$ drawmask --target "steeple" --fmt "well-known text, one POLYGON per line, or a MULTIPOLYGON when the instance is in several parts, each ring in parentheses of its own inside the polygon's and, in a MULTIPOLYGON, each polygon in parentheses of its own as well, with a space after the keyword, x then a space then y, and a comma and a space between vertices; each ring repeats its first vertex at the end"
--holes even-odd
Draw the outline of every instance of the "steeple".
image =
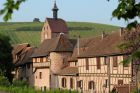
POLYGON ((53 18, 56 19, 57 19, 57 13, 59 9, 57 8, 56 1, 54 2, 54 6, 52 10, 53 12, 53 18))

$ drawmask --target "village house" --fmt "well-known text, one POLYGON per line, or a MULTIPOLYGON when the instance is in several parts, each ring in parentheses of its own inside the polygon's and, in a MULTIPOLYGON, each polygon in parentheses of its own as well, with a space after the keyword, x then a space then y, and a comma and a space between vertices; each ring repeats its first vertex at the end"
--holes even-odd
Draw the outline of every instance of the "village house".
MULTIPOLYGON (((133 68, 133 64, 124 65, 121 61, 127 59, 129 54, 127 52, 121 51, 117 46, 123 42, 123 28, 119 31, 109 34, 104 33, 100 36, 97 37, 87 38, 70 39, 69 36, 68 28, 65 21, 57 17, 57 13, 58 9, 55 2, 53 10, 52 8, 53 14, 53 18, 46 18, 44 25, 42 28, 41 37, 41 44, 36 48, 30 47, 30 44, 21 44, 14 47, 13 52, 14 62, 16 67, 15 70, 15 79, 26 80, 30 86, 32 86, 42 90, 59 88, 60 89, 65 89, 76 90, 81 91, 85 93, 107 93, 117 86, 126 85, 131 85, 133 80, 131 79, 134 77, 133 68)), ((129 93, 129 89, 126 90, 125 93, 129 93)))

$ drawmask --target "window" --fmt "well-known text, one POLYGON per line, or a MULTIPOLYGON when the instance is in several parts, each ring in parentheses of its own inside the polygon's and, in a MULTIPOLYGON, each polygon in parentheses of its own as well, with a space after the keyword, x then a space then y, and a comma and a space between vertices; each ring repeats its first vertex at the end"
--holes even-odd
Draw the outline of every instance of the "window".
POLYGON ((46 91, 46 86, 44 86, 44 91, 46 91))
POLYGON ((88 88, 91 89, 95 89, 95 86, 94 81, 89 81, 88 88))
POLYGON ((42 79, 42 72, 39 72, 39 79, 42 79))
POLYGON ((108 84, 108 79, 105 79, 105 86, 103 86, 107 88, 108 84))
MULTIPOLYGON (((123 58, 123 60, 127 60, 128 59, 128 55, 124 55, 123 58)), ((125 67, 128 67, 130 65, 126 64, 123 63, 124 68, 125 67)))
POLYGON ((96 59, 97 65, 97 69, 100 69, 101 67, 100 57, 97 57, 96 59))
POLYGON ((70 88, 73 88, 73 80, 74 79, 70 78, 70 88))
POLYGON ((40 62, 43 62, 43 58, 40 58, 40 62))
POLYGON ((118 65, 117 60, 117 56, 114 56, 113 59, 113 67, 117 67, 118 65))
POLYGON ((75 62, 75 66, 77 66, 77 62, 75 62))
POLYGON ((30 69, 30 64, 27 64, 27 68, 30 69))
POLYGON ((77 87, 81 88, 82 90, 83 85, 83 81, 81 80, 79 81, 77 81, 77 87))
POLYGON ((67 59, 65 58, 63 58, 63 64, 66 65, 67 61, 67 59))
POLYGON ((88 58, 84 59, 86 60, 86 70, 89 70, 89 62, 88 58))
POLYGON ((66 78, 62 78, 62 87, 65 88, 66 86, 66 78))
POLYGON ((123 85, 123 80, 118 80, 118 85, 123 85))

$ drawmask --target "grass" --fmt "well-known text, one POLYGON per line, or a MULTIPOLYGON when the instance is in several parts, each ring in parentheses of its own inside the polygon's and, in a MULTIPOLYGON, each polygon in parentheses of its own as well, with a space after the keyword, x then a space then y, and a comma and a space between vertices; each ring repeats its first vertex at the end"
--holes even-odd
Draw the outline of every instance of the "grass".
MULTIPOLYGON (((14 22, 2 23, 1 21, 0 26, 0 33, 8 36, 11 38, 11 44, 28 43, 34 46, 38 46, 40 42, 40 33, 43 26, 43 23, 29 22, 14 22)), ((74 38, 79 35, 82 37, 91 37, 99 35, 104 31, 105 32, 110 33, 114 31, 117 31, 118 29, 118 27, 116 26, 107 25, 103 24, 92 23, 84 22, 67 22, 67 25, 69 29, 69 33, 71 38, 74 38)))
POLYGON ((12 86, 8 87, 0 86, 0 90, 1 92, 12 93, 79 93, 76 91, 62 90, 57 89, 53 90, 45 90, 47 91, 35 90, 34 88, 30 87, 25 87, 27 86, 23 87, 18 87, 12 86))

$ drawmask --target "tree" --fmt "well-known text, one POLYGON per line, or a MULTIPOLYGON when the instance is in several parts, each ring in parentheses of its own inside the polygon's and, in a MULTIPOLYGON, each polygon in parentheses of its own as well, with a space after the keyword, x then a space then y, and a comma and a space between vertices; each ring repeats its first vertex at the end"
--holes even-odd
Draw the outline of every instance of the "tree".
MULTIPOLYGON (((120 20, 120 19, 124 19, 124 20, 129 22, 130 20, 130 23, 128 23, 127 28, 131 29, 131 27, 136 27, 136 26, 138 22, 137 22, 136 18, 140 18, 140 1, 138 0, 118 0, 119 3, 116 9, 113 11, 112 16, 115 17, 120 20)), ((111 0, 107 0, 109 1, 111 0)))
POLYGON ((5 75, 3 76, 7 77, 7 78, 11 83, 12 81, 12 76, 11 72, 13 67, 12 60, 12 47, 9 41, 10 40, 9 37, 5 36, 0 34, 0 69, 1 75, 5 75))
POLYGON ((22 3, 26 1, 27 0, 7 0, 5 4, 4 2, 4 8, 0 10, 0 15, 4 15, 3 20, 5 21, 9 21, 7 20, 11 19, 12 15, 14 10, 18 10, 21 4, 22 3))
POLYGON ((40 19, 39 18, 35 18, 34 17, 33 22, 40 22, 40 19))

